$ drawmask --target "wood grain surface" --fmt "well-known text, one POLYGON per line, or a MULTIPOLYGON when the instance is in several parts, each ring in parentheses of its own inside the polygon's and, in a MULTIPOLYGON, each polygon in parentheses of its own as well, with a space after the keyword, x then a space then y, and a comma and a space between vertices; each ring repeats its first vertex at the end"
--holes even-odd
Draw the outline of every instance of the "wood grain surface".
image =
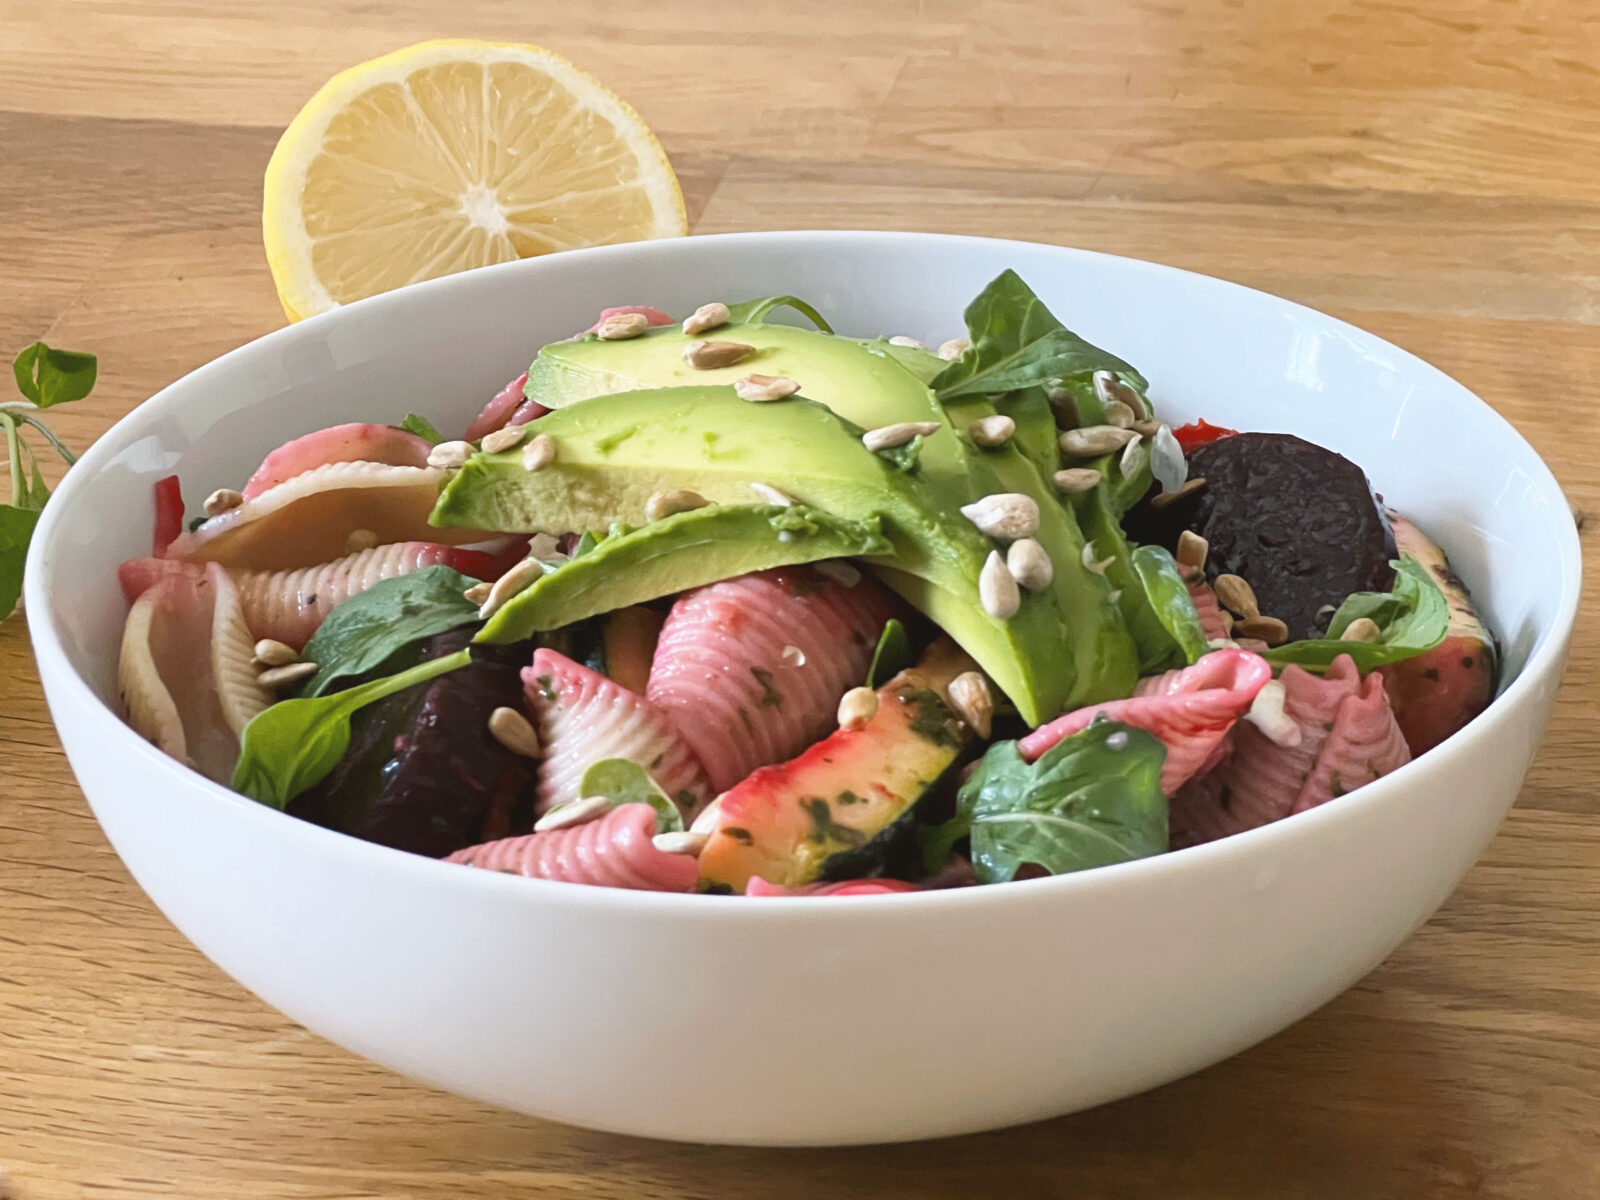
MULTIPOLYGON (((37 337, 100 354, 102 383, 92 401, 60 412, 58 430, 79 448, 164 383, 282 322, 260 248, 261 173, 280 129, 324 78, 350 63, 429 36, 535 40, 570 55, 627 96, 657 129, 682 177, 696 231, 819 226, 929 229, 1036 239, 1146 257, 1223 276, 1332 311, 1427 357, 1489 399, 1547 456, 1580 513, 1600 506, 1600 9, 1590 0, 1034 0, 837 0, 651 0, 590 4, 535 0, 231 0, 100 3, 0 0, 0 342, 6 356, 37 337)), ((265 1200, 505 1197, 1110 1197, 1131 1200, 1600 1197, 1600 644, 1592 586, 1549 737, 1504 829, 1444 909, 1366 981, 1274 1040, 1195 1077, 1099 1110, 1012 1131, 916 1146, 788 1153, 675 1146, 574 1131, 466 1102, 379 1070, 291 1024, 236 986, 178 935, 132 883, 94 823, 62 757, 36 681, 22 617, 0 626, 0 1159, 20 1200, 149 1196, 265 1200)))

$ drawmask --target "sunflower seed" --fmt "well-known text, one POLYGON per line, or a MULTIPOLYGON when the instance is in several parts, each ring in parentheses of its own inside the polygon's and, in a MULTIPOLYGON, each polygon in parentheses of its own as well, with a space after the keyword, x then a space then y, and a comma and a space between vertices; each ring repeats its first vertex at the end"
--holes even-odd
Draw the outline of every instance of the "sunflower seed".
POLYGON ((1150 499, 1150 504, 1153 509, 1160 510, 1165 508, 1202 490, 1206 485, 1205 477, 1193 477, 1188 479, 1176 490, 1163 492, 1150 499))
POLYGON ((925 344, 916 338, 902 335, 887 338, 889 344, 902 347, 926 350, 927 348, 925 344))
POLYGON ((554 461, 556 450, 554 441, 549 434, 537 434, 522 450, 522 465, 526 471, 539 471, 554 461))
POLYGON ((627 340, 641 336, 649 327, 648 318, 642 313, 624 313, 611 316, 599 323, 595 333, 602 340, 627 340))
POLYGON ((1079 494, 1091 490, 1101 482, 1102 476, 1099 470, 1092 468, 1070 468, 1054 472, 1053 483, 1057 490, 1066 494, 1079 494))
POLYGON ((785 376, 774 376, 759 374, 752 374, 734 382, 734 387, 737 395, 744 400, 757 403, 770 402, 784 399, 797 393, 801 388, 797 381, 785 376))
POLYGON ((700 370, 716 369, 734 365, 755 354, 755 347, 746 344, 726 341, 701 340, 692 342, 682 352, 683 360, 691 367, 700 370))
POLYGON ((1137 439, 1138 435, 1131 430, 1118 428, 1110 425, 1097 425, 1068 431, 1060 435, 1060 445, 1064 452, 1075 457, 1095 457, 1118 450, 1137 439))
POLYGON ((979 671, 967 671, 956 676, 949 684, 947 689, 952 708, 979 738, 987 739, 992 732, 993 698, 987 679, 979 671))
POLYGON ((1135 419, 1133 411, 1129 406, 1120 401, 1112 400, 1103 404, 1104 422, 1118 428, 1131 428, 1135 419))
POLYGON ((854 588, 861 581, 861 572, 848 562, 841 560, 823 560, 812 565, 816 571, 847 588, 854 588))
POLYGON ((861 439, 866 448, 873 452, 900 447, 907 444, 917 437, 931 436, 940 429, 940 422, 900 422, 872 429, 863 434, 861 439))
POLYGON ((468 442, 460 440, 442 442, 432 448, 427 459, 427 466, 440 469, 460 469, 475 453, 474 447, 468 442))
POLYGON ((1136 439, 1127 444, 1119 459, 1119 470, 1124 478, 1131 478, 1139 473, 1145 466, 1148 454, 1143 441, 1136 439))
POLYGON ((1039 591, 1049 586, 1053 579, 1053 564, 1048 554, 1038 541, 1029 536, 1013 542, 1007 551, 1006 566, 1019 585, 1031 591, 1039 591))
POLYGON ((1263 615, 1250 615, 1236 621, 1232 631, 1238 639, 1258 639, 1270 647, 1279 645, 1288 640, 1288 629, 1286 623, 1277 618, 1263 615))
POLYGON ((492 583, 490 589, 479 610, 479 619, 488 620, 512 598, 530 586, 546 573, 545 565, 537 559, 524 558, 511 567, 506 573, 492 583))
POLYGON ((722 798, 719 796, 713 800, 695 816, 690 825, 690 832, 711 834, 717 831, 722 805, 722 798))
POLYGON ((1037 502, 1025 493, 996 493, 961 507, 960 512, 983 533, 993 537, 1012 539, 1031 537, 1039 529, 1040 511, 1037 502))
POLYGON ((214 517, 241 506, 245 501, 241 492, 234 489, 223 488, 213 492, 203 501, 203 510, 207 517, 214 517))
POLYGON ((672 515, 705 507, 709 502, 699 493, 686 489, 676 489, 652 494, 647 500, 644 511, 647 521, 656 521, 672 515))
POLYGON ((502 706, 494 709, 488 718, 487 727, 490 734, 501 746, 515 754, 532 759, 538 759, 543 755, 539 737, 533 726, 521 712, 513 708, 502 706))
POLYGON ((840 728, 852 731, 865 727, 876 715, 879 705, 879 700, 875 690, 863 686, 849 689, 840 700, 837 715, 840 728))
POLYGON ((652 842, 657 850, 670 854, 685 854, 698 857, 710 839, 710 834, 705 832, 682 831, 653 835, 652 842))
POLYGON ((1148 444, 1152 474, 1161 485, 1163 495, 1180 490, 1187 478, 1187 463, 1181 447, 1171 429, 1162 423, 1155 434, 1149 439, 1148 444))
POLYGON ((1212 587, 1222 605, 1240 617, 1255 617, 1260 613, 1258 600, 1250 584, 1239 575, 1224 573, 1217 576, 1213 582, 1212 587))
POLYGON ((1302 731, 1299 723, 1285 713, 1286 688, 1280 680, 1271 680, 1257 693, 1245 718, 1272 742, 1281 747, 1290 748, 1298 746, 1302 739, 1302 731))
POLYGON ((1350 622, 1341 635, 1341 640, 1365 643, 1378 643, 1382 637, 1382 629, 1373 619, 1366 617, 1360 617, 1350 622))
POLYGON ((972 345, 970 338, 964 337, 959 337, 945 341, 939 346, 936 352, 940 359, 948 361, 955 361, 960 359, 972 345))
POLYGON ((464 598, 470 603, 481 606, 487 599, 492 589, 492 584, 488 582, 480 582, 468 588, 463 593, 464 598))
POLYGON ((795 498, 782 490, 764 482, 752 481, 749 486, 753 492, 768 504, 783 507, 790 507, 797 503, 795 498))
POLYGON ((276 639, 263 639, 256 642, 254 648, 254 662, 264 668, 282 667, 297 662, 300 657, 299 652, 290 646, 276 639))
POLYGON ((482 451, 489 453, 500 453, 511 449, 521 444, 529 432, 525 424, 507 426, 485 435, 480 444, 482 451))
POLYGON ((358 528, 350 531, 346 538, 346 550, 350 553, 359 553, 373 548, 378 545, 378 535, 370 529, 358 528))
POLYGON ((1190 530, 1185 530, 1180 534, 1177 544, 1175 559, 1181 566, 1197 570, 1203 569, 1206 563, 1209 547, 1206 539, 1190 530))
POLYGON ((1132 412, 1135 419, 1144 420, 1149 414, 1142 397, 1137 390, 1113 372, 1102 370, 1094 372, 1093 383, 1096 396, 1103 406, 1113 402, 1119 402, 1126 405, 1132 412))
POLYGON ((1135 433, 1142 437, 1153 437, 1160 429, 1161 423, 1154 420, 1136 420, 1132 427, 1135 433))
POLYGON ((978 446, 988 448, 996 447, 1004 444, 1014 435, 1016 427, 1014 419, 1003 414, 995 414, 974 420, 969 426, 967 432, 971 441, 978 446))
POLYGON ((565 802, 552 807, 533 824, 533 832, 540 833, 587 823, 602 816, 612 808, 612 801, 607 796, 591 796, 565 802))
POLYGON ((682 323, 682 332, 686 335, 696 335, 719 327, 728 323, 730 316, 730 311, 727 305, 721 302, 711 302, 700 306, 687 318, 682 323))
POLYGON ((998 552, 991 551, 980 573, 978 584, 980 601, 985 611, 991 616, 1000 620, 1008 620, 1016 615, 1020 607, 1021 597, 1017 582, 998 552))
POLYGON ((307 660, 270 668, 258 674, 257 680, 263 687, 274 690, 304 681, 317 673, 318 665, 307 660))

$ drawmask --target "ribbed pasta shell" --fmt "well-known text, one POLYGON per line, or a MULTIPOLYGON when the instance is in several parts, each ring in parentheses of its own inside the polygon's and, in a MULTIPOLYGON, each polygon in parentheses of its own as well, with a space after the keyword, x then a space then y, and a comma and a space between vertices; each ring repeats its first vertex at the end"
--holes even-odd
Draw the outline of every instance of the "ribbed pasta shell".
POLYGON ((255 640, 245 618, 238 591, 225 569, 215 563, 207 564, 206 575, 214 594, 210 647, 212 681, 223 720, 236 736, 240 736, 251 719, 274 702, 276 696, 259 682, 258 671, 253 662, 255 640))
POLYGON ((182 722, 175 702, 162 679, 152 651, 151 635, 159 597, 157 588, 150 588, 132 605, 125 627, 119 658, 118 685, 124 719, 135 731, 174 758, 187 762, 187 746, 182 722))
POLYGON ((481 531, 432 527, 427 522, 447 473, 439 469, 364 462, 334 462, 306 471, 217 516, 174 541, 167 556, 197 561, 217 561, 226 566, 272 570, 328 561, 347 554, 349 534, 359 529, 371 532, 379 545, 419 539, 457 545, 483 540, 481 531))
MULTIPOLYGON (((125 627, 119 663, 119 684, 126 718, 135 730, 162 749, 218 782, 228 782, 238 757, 239 733, 260 697, 234 684, 241 629, 226 619, 231 665, 226 671, 230 712, 225 712, 213 652, 218 584, 232 589, 221 567, 213 567, 203 576, 176 574, 160 579, 134 603, 125 627)), ((237 597, 229 604, 237 621, 237 597)), ((247 640, 242 648, 247 656, 251 650, 247 640)))

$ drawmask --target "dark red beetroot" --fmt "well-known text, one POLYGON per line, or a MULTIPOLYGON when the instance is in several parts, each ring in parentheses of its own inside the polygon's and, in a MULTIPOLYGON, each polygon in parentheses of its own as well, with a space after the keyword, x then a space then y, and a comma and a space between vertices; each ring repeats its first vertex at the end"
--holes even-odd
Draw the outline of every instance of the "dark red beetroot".
MULTIPOLYGON (((329 777, 288 805, 292 814, 382 845, 440 858, 464 847, 528 830, 532 817, 533 761, 504 749, 488 732, 487 719, 496 706, 523 708, 519 668, 527 662, 532 650, 525 645, 476 648, 473 663, 361 710, 353 725, 351 746, 329 777)), ((430 638, 420 658, 425 661, 466 646, 472 631, 462 629, 430 638)))
POLYGON ((1188 457, 1190 475, 1208 481, 1200 492, 1159 511, 1144 503, 1128 514, 1129 536, 1175 549, 1178 535, 1187 528, 1205 537, 1210 547, 1205 572, 1211 581, 1224 572, 1241 576, 1252 585, 1262 613, 1285 621, 1292 641, 1321 636, 1334 609, 1353 591, 1387 591, 1393 584, 1391 561, 1397 553, 1392 531, 1361 467, 1335 453, 1289 434, 1243 433, 1198 445, 1188 457))

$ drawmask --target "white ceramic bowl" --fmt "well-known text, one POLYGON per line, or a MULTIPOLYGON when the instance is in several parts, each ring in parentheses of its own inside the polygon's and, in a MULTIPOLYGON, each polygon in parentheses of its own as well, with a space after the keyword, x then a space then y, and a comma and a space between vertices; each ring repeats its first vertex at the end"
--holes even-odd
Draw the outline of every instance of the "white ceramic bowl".
POLYGON ((1555 693, 1579 593, 1580 551, 1567 504, 1545 464, 1498 415, 1442 373, 1380 339, 1303 307, 1217 280, 1126 259, 1033 244, 916 234, 789 232, 658 241, 564 254, 453 276, 354 305, 263 337, 172 384, 109 431, 68 475, 38 526, 25 597, 41 674, 69 759, 106 833, 149 896, 205 954, 263 999, 322 1035, 414 1078, 542 1117, 649 1137, 757 1144, 840 1144, 951 1135, 1061 1114, 1149 1088, 1230 1056, 1304 1016, 1372 969, 1445 900, 1514 801, 1555 693), (810 299, 845 332, 957 336, 963 304, 1004 267, 1016 268, 1066 323, 1139 366, 1164 414, 1305 435, 1360 462, 1387 499, 1443 542, 1506 642, 1509 684, 1470 728, 1388 778, 1302 816, 1197 849, 1071 876, 962 891, 839 900, 752 900, 610 891, 471 871, 363 843, 268 810, 199 777, 133 735, 113 713, 116 649, 125 611, 114 568, 149 545, 154 480, 182 471, 191 507, 214 486, 235 485, 282 439, 336 421, 392 421, 411 408, 454 430, 546 341, 584 325, 602 305, 645 302, 682 313, 707 300, 791 292, 810 299))

